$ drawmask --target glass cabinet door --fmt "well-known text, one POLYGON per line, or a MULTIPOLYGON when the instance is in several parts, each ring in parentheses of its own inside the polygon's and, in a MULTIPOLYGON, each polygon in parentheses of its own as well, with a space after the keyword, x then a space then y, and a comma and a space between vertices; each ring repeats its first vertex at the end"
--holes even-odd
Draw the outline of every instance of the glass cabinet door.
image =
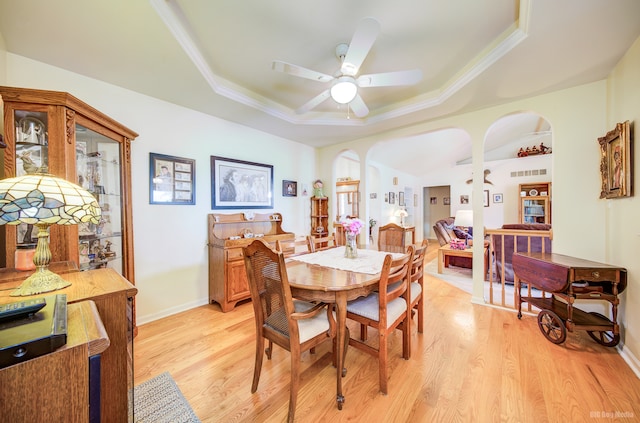
MULTIPOLYGON (((48 172, 49 155, 48 140, 48 114, 44 112, 21 110, 14 110, 15 138, 15 176, 21 176, 38 172, 48 172)), ((21 249, 24 248, 35 248, 37 241, 37 230, 34 230, 34 225, 21 224, 16 227, 16 247, 21 249)))
POLYGON ((79 237, 79 264, 81 270, 110 267, 122 274, 123 270, 121 187, 120 143, 83 126, 76 124, 76 157, 77 183, 95 196, 102 210, 102 218, 99 224, 87 223, 80 224, 78 229, 79 237))

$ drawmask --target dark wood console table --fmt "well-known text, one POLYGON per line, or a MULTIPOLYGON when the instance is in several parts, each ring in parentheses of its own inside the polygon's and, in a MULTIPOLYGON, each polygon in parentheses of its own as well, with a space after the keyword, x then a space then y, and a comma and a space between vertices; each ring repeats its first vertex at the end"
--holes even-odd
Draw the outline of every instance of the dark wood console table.
POLYGON ((532 305, 541 310, 538 316, 538 324, 544 336, 553 343, 560 344, 566 339, 566 331, 586 330, 593 340, 605 346, 616 346, 620 339, 617 317, 618 295, 623 292, 627 285, 626 269, 621 267, 554 253, 534 253, 518 252, 513 254, 512 264, 514 269, 516 298, 519 319, 522 315, 522 302, 528 302, 530 311, 532 305), (584 312, 574 306, 575 300, 599 300, 609 302, 611 306, 611 319, 598 313, 584 312), (523 283, 528 284, 528 295, 523 297, 520 292, 523 283), (541 290, 541 295, 533 295, 531 286, 541 290))

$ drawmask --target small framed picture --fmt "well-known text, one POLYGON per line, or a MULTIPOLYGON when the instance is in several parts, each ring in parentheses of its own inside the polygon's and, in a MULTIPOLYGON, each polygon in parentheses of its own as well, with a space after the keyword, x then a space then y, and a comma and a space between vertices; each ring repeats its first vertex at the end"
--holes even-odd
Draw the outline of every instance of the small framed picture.
POLYGON ((285 197, 296 197, 297 195, 297 182, 295 181, 283 180, 282 183, 282 195, 285 197))
POLYGON ((450 205, 450 197, 443 197, 443 205, 450 205))
POLYGON ((395 204, 395 192, 389 192, 389 204, 395 204))
POLYGON ((467 195, 460 195, 460 204, 468 204, 469 202, 469 196, 467 195))
POLYGON ((501 193, 497 193, 499 194, 493 194, 493 202, 496 203, 503 203, 503 194, 501 193))
POLYGON ((385 193, 384 198, 385 203, 387 203, 389 200, 389 194, 387 193, 385 193))
POLYGON ((150 153, 150 168, 149 173, 150 185, 149 183, 150 204, 195 205, 195 160, 185 158, 163 155, 154 153, 150 153))
POLYGON ((370 193, 370 199, 377 199, 377 193, 370 193))
POLYGON ((484 199, 483 203, 484 207, 489 207, 489 201, 490 195, 489 190, 484 190, 484 199))
POLYGON ((430 197, 430 204, 435 205, 437 204, 437 197, 430 197))
POLYGON ((398 194, 398 202, 399 206, 404 207, 405 205, 405 193, 401 191, 398 194))

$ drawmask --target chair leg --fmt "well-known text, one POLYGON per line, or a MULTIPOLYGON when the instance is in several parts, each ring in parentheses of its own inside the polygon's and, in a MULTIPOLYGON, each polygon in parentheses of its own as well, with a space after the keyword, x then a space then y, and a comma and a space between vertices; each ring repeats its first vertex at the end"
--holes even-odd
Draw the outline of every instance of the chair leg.
POLYGON ((290 393, 290 397, 288 415, 288 422, 290 423, 294 422, 297 399, 297 394, 299 387, 300 370, 300 366, 301 356, 299 348, 295 352, 293 347, 291 353, 291 376, 290 393))
POLYGON ((260 335, 258 335, 256 341, 256 355, 255 359, 253 380, 252 384, 251 393, 256 393, 259 381, 263 359, 264 349, 264 338, 260 335))
POLYGON ((268 346, 268 347, 265 352, 266 352, 267 358, 270 360, 272 357, 273 346, 273 342, 270 340, 269 339, 268 346))
POLYGON ((402 330, 403 334, 403 358, 408 360, 411 356, 411 327, 413 322, 411 316, 411 309, 409 309, 405 318, 405 320, 401 325, 402 330))
POLYGON ((402 355, 404 359, 409 359, 411 355, 411 326, 412 322, 410 309, 408 311, 405 320, 401 325, 403 336, 403 353, 402 355))
POLYGON ((387 336, 384 330, 380 329, 378 332, 379 334, 379 348, 378 352, 379 370, 379 382, 380 390, 383 394, 387 395, 387 381, 388 377, 387 372, 388 350, 387 345, 387 336))
POLYGON ((424 310, 424 306, 423 299, 420 299, 420 300, 417 305, 418 311, 418 331, 419 333, 423 333, 423 329, 424 321, 423 317, 424 310))
POLYGON ((368 326, 364 324, 360 324, 360 338, 363 342, 367 340, 368 330, 368 326))

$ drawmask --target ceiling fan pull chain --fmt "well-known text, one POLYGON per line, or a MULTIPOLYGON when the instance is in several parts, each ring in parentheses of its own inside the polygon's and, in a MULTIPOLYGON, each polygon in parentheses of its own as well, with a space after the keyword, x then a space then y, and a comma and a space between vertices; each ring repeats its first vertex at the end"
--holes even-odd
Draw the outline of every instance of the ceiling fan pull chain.
POLYGON ((350 113, 349 115, 350 109, 350 105, 351 104, 347 103, 347 118, 349 121, 350 117, 350 113))

